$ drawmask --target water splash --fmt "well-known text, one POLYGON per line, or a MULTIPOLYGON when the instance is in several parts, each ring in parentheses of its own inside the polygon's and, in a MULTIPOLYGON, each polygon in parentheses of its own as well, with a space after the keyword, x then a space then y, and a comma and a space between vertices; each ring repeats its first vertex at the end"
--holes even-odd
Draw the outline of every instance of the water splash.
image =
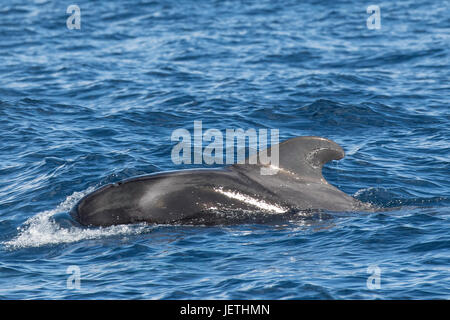
POLYGON ((32 247, 39 247, 47 245, 53 245, 107 237, 140 234, 149 230, 150 226, 144 224, 132 225, 120 225, 102 228, 98 228, 92 229, 79 227, 74 225, 67 227, 61 226, 55 219, 55 215, 69 211, 83 196, 93 191, 93 187, 81 192, 76 192, 69 196, 54 209, 39 213, 27 220, 22 226, 18 227, 18 235, 12 239, 2 243, 6 249, 18 249, 32 247))

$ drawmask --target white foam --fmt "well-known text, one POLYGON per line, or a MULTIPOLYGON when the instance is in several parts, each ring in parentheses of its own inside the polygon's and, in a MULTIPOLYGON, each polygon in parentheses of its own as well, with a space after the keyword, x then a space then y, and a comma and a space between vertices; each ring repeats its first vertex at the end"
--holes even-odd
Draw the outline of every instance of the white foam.
POLYGON ((373 187, 367 187, 369 188, 365 188, 357 190, 354 194, 353 197, 357 197, 361 195, 366 192, 372 192, 377 190, 377 188, 373 187))
POLYGON ((7 249, 16 249, 30 247, 38 247, 46 245, 50 245, 75 242, 85 240, 101 238, 111 236, 140 234, 149 228, 145 225, 121 225, 101 228, 87 229, 76 227, 65 228, 58 225, 53 218, 55 214, 69 211, 83 196, 93 191, 93 187, 81 192, 76 192, 69 196, 60 204, 54 209, 39 213, 27 220, 22 226, 18 228, 18 235, 12 239, 2 243, 7 249))

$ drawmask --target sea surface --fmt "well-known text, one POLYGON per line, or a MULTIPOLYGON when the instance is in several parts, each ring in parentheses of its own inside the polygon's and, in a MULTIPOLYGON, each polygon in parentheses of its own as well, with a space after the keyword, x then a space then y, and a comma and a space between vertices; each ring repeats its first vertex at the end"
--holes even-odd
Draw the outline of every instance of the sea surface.
POLYGON ((450 299, 450 1, 384 1, 228 1, 224 0, 30 1, 0 1, 0 299, 450 299), (81 197, 103 185, 138 175, 211 165, 175 165, 171 158, 173 131, 182 127, 192 132, 195 121, 202 121, 203 129, 279 129, 280 140, 313 134, 334 140, 346 150, 346 158, 326 164, 323 174, 329 182, 352 196, 390 210, 371 213, 330 213, 297 219, 275 219, 269 223, 206 226, 137 224, 98 228, 81 227, 71 219, 69 212, 81 197), (80 29, 68 29, 66 8, 75 3, 80 8, 80 29), (380 6, 380 29, 367 24, 369 4, 380 6))

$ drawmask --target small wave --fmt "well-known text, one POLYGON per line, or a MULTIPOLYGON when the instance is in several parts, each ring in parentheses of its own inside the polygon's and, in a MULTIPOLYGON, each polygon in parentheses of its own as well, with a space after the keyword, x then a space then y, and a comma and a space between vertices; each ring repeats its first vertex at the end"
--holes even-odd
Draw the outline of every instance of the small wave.
POLYGON ((376 206, 387 208, 413 207, 436 206, 444 205, 449 199, 445 197, 438 197, 422 198, 418 197, 412 198, 405 198, 399 194, 400 190, 389 190, 384 188, 371 187, 358 190, 353 196, 362 202, 366 202, 376 206))
POLYGON ((114 236, 118 236, 140 234, 148 230, 149 226, 144 224, 132 225, 120 225, 102 228, 89 229, 75 226, 65 227, 61 226, 55 219, 55 215, 61 213, 70 211, 73 206, 86 194, 92 192, 94 188, 90 188, 82 192, 76 192, 69 196, 60 204, 54 209, 42 212, 28 219, 23 225, 18 228, 18 235, 12 239, 1 243, 8 249, 17 249, 42 246, 76 242, 83 240, 88 240, 114 236))
POLYGON ((373 205, 386 208, 395 207, 399 207, 404 206, 408 204, 406 199, 397 198, 397 194, 390 190, 384 188, 372 187, 364 188, 357 191, 353 196, 357 199, 363 202, 369 203, 373 205))
POLYGON ((330 125, 338 127, 344 126, 349 128, 371 126, 383 127, 395 123, 398 111, 394 111, 389 106, 378 104, 355 104, 341 103, 333 100, 323 99, 319 99, 311 103, 299 108, 296 113, 302 117, 328 126, 330 125))

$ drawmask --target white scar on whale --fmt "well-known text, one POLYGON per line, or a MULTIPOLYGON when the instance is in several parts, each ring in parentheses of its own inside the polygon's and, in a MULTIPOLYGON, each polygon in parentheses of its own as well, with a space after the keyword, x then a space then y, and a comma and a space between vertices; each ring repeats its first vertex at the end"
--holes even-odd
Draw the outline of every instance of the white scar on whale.
POLYGON ((214 188, 215 191, 220 193, 230 198, 238 200, 256 207, 265 211, 277 213, 284 213, 288 210, 276 205, 270 204, 264 201, 256 199, 238 192, 230 191, 224 191, 223 188, 214 188))

